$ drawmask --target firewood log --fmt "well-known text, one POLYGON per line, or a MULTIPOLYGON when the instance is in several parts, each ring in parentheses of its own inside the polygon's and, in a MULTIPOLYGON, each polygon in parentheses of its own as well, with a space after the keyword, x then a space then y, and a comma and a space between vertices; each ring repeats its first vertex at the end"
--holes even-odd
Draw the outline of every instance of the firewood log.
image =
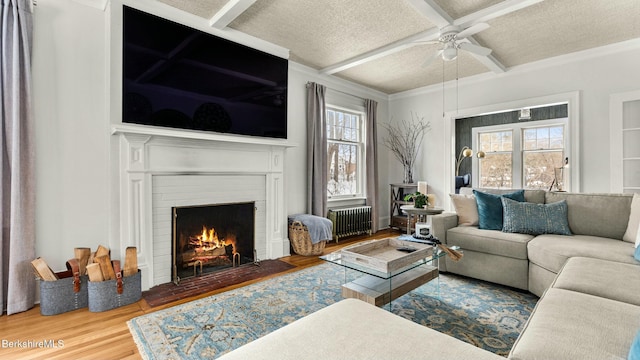
POLYGON ((99 245, 96 251, 95 257, 94 256, 94 260, 95 262, 95 258, 102 256, 107 255, 109 255, 110 252, 109 249, 101 245, 99 245))
POLYGON ((37 275, 44 281, 54 281, 59 279, 47 264, 44 259, 39 257, 34 260, 31 263, 32 266, 37 275))
POLYGON ((75 257, 78 261, 80 275, 85 275, 86 273, 86 266, 88 263, 89 259, 91 255, 91 249, 89 248, 75 248, 74 251, 75 257))
POLYGON ((116 278, 116 276, 110 259, 109 255, 102 255, 104 256, 99 256, 94 259, 94 261, 100 265, 100 269, 102 273, 104 280, 112 280, 116 278))
POLYGON ((138 272, 137 259, 137 251, 136 247, 127 247, 125 256, 125 260, 123 274, 126 277, 134 275, 138 272))
POLYGON ((104 280, 100 266, 98 263, 91 263, 86 266, 86 268, 89 278, 89 280, 93 282, 97 282, 104 281, 104 280))

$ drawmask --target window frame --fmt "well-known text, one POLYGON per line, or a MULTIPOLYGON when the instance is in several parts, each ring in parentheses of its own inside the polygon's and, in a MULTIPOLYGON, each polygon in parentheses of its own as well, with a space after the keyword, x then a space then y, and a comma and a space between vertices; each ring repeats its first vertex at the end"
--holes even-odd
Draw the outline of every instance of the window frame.
MULTIPOLYGON (((506 131, 512 131, 512 189, 524 189, 524 155, 525 151, 529 152, 535 150, 524 150, 524 130, 535 128, 554 127, 563 126, 563 139, 564 145, 562 151, 562 158, 568 157, 571 152, 571 142, 569 134, 569 118, 554 119, 531 121, 481 127, 474 127, 472 130, 472 149, 479 149, 479 135, 482 133, 506 131)), ((473 174, 479 174, 479 160, 475 155, 472 159, 472 168, 473 174)), ((571 172, 565 172, 565 191, 571 191, 571 172)), ((472 187, 479 187, 479 176, 472 176, 472 187)))
MULTIPOLYGON (((331 143, 350 145, 355 145, 357 149, 356 182, 356 193, 345 195, 338 195, 330 196, 327 191, 327 202, 335 202, 347 200, 362 199, 366 199, 366 185, 364 173, 365 172, 366 140, 366 120, 364 112, 358 110, 326 103, 326 118, 328 121, 328 112, 331 111, 344 113, 358 116, 359 125, 359 141, 331 139, 327 136, 327 147, 324 151, 328 151, 329 145, 331 143)), ((330 179, 329 169, 330 159, 327 159, 327 164, 326 168, 327 176, 327 184, 330 179)), ((325 131, 327 131, 328 123, 325 126, 325 131)))

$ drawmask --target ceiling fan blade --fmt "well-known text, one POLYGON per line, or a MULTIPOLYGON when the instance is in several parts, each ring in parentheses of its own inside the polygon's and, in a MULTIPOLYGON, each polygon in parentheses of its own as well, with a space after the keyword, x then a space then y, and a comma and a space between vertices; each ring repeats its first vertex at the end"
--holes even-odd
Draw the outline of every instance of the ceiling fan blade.
POLYGON ((430 65, 433 61, 439 57, 440 57, 443 52, 443 50, 440 50, 435 53, 427 58, 423 64, 422 67, 426 67, 430 65))
POLYGON ((438 40, 430 40, 426 41, 415 41, 414 43, 422 45, 433 44, 438 44, 441 42, 438 40))
POLYGON ((490 27, 490 25, 486 23, 477 23, 461 31, 456 35, 456 39, 460 39, 473 35, 490 27))
POLYGON ((466 51, 482 56, 488 56, 492 51, 491 49, 473 44, 467 42, 463 42, 459 44, 459 48, 466 51))

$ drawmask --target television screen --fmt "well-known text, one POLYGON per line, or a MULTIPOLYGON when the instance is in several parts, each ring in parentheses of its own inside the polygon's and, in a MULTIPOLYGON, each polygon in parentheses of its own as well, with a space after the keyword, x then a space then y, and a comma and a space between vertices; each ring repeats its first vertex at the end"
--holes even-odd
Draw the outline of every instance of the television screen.
POLYGON ((124 5, 123 15, 123 122, 148 125, 246 135, 280 138, 287 138, 287 98, 288 60, 146 13, 124 5))

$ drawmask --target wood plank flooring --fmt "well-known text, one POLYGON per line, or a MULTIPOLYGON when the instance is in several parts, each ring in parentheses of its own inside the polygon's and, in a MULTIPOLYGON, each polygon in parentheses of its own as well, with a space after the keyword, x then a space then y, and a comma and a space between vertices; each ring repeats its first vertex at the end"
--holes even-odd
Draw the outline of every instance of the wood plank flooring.
MULTIPOLYGON (((323 262, 316 257, 308 257, 296 255, 281 258, 297 267, 286 272, 273 275, 209 292, 204 294, 180 300, 161 306, 152 308, 143 300, 133 304, 101 313, 90 313, 87 308, 52 316, 41 316, 38 305, 29 311, 9 316, 0 316, 0 359, 142 359, 126 324, 128 320, 141 315, 244 286, 270 278, 316 265, 323 262)), ((361 241, 399 235, 395 230, 383 230, 372 236, 359 236, 341 240, 338 244, 332 242, 326 246, 324 253, 329 253, 361 241)))

